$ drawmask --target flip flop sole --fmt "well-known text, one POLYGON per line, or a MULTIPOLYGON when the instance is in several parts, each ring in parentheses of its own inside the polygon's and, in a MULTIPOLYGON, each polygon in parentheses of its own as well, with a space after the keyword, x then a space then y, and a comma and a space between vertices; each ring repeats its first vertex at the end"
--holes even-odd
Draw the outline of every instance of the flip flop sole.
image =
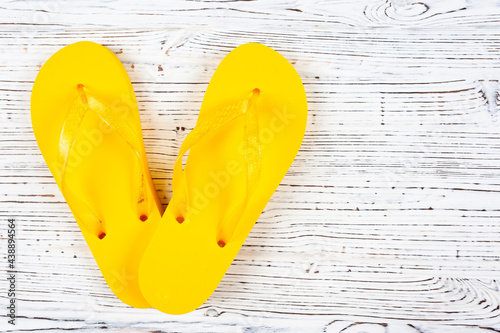
POLYGON ((33 130, 42 155, 61 190, 109 287, 125 303, 135 307, 146 308, 150 306, 141 294, 137 277, 140 260, 161 216, 161 206, 150 177, 142 138, 139 114, 133 89, 125 69, 119 60, 108 48, 92 42, 78 42, 65 47, 54 54, 42 67, 34 83, 31 98, 31 113, 33 130), (65 170, 63 188, 60 163, 60 145, 62 128, 68 120, 68 111, 79 97, 77 87, 85 87, 100 101, 109 107, 111 118, 122 124, 127 124, 137 140, 138 153, 108 124, 94 112, 87 111, 79 126, 65 170), (141 183, 147 182, 147 194, 151 211, 149 216, 137 217, 134 201, 141 183), (96 225, 79 216, 82 206, 80 199, 102 217, 102 225, 96 225), (138 159, 138 154, 144 158, 138 159))
POLYGON ((256 107, 258 118, 261 171, 257 186, 240 218, 230 222, 228 227, 235 232, 227 233, 221 232, 221 223, 228 211, 232 211, 245 196, 247 185, 248 165, 245 155, 245 117, 238 117, 205 136, 199 143, 191 149, 184 169, 190 201, 186 216, 179 216, 177 204, 179 193, 174 189, 173 197, 143 258, 139 275, 141 290, 152 306, 166 313, 179 314, 190 312, 205 302, 216 288, 238 252, 247 236, 292 163, 301 145, 307 120, 307 100, 300 77, 289 62, 275 51, 263 45, 251 43, 240 46, 228 54, 218 67, 209 84, 202 105, 197 124, 199 126, 209 119, 212 113, 226 105, 236 104, 253 91, 257 91, 259 95, 256 107))

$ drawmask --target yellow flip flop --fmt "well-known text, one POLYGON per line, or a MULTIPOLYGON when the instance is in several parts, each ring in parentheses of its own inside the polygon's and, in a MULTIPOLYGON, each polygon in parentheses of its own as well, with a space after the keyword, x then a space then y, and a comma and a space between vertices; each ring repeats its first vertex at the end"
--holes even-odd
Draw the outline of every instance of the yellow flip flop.
POLYGON ((188 135, 182 145, 174 167, 173 182, 173 197, 143 257, 139 274, 140 286, 144 296, 153 307, 170 314, 182 314, 192 311, 204 303, 216 288, 269 200, 289 168, 299 149, 304 135, 307 118, 307 104, 305 92, 299 76, 290 63, 278 53, 266 46, 254 43, 249 43, 238 47, 228 54, 216 70, 207 89, 196 126, 188 135), (183 168, 183 157, 189 150, 189 155, 183 168))
POLYGON ((92 42, 79 42, 65 47, 54 54, 42 67, 32 88, 31 103, 32 126, 41 152, 53 176, 65 198, 108 285, 118 298, 133 307, 146 308, 150 306, 141 294, 138 281, 138 270, 141 258, 161 216, 161 206, 150 176, 143 142, 138 108, 130 80, 121 62, 108 48, 92 42))

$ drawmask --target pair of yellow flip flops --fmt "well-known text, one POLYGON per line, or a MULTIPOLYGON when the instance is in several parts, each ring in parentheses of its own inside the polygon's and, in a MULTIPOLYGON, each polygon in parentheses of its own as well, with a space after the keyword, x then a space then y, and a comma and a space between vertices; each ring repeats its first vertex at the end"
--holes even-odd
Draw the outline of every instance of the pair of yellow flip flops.
POLYGON ((143 308, 154 307, 169 314, 181 314, 194 310, 206 301, 219 283, 298 152, 306 127, 307 107, 305 92, 299 76, 287 60, 273 50, 263 45, 252 43, 239 46, 227 55, 215 72, 206 91, 196 126, 184 140, 174 166, 172 199, 164 213, 150 177, 143 141, 138 108, 130 80, 121 62, 109 49, 91 42, 79 42, 61 49, 44 64, 34 83, 31 99, 32 126, 41 152, 67 202, 108 285, 118 298, 134 307, 143 308))

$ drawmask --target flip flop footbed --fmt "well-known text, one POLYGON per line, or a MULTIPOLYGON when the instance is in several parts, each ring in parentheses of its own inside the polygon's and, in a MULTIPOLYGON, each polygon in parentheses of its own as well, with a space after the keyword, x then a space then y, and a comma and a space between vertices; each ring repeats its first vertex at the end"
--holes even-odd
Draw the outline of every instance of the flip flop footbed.
POLYGON ((101 271, 111 290, 124 302, 135 307, 151 307, 140 292, 137 276, 140 260, 160 218, 161 207, 151 180, 143 143, 138 109, 133 89, 125 69, 119 60, 109 49, 91 42, 78 42, 62 49, 56 53, 44 64, 34 83, 31 99, 32 125, 39 147, 48 166, 75 217, 101 271))
POLYGON ((251 43, 240 46, 227 55, 214 74, 205 95, 196 127, 185 139, 180 156, 184 151, 183 147, 190 148, 183 172, 174 171, 173 197, 143 258, 140 270, 140 286, 145 297, 156 309, 173 314, 180 314, 194 310, 210 296, 219 283, 269 200, 289 168, 297 153, 303 138, 307 117, 307 103, 304 88, 298 75, 289 62, 275 51, 263 45, 251 43))

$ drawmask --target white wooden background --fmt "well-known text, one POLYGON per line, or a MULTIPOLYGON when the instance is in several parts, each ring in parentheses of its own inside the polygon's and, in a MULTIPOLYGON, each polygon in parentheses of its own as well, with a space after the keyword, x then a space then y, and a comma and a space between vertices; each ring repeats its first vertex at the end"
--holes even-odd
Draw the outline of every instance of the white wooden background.
POLYGON ((13 217, 18 225, 18 322, 13 332, 111 331, 116 332, 382 332, 394 333, 461 332, 500 332, 500 0, 412 0, 180 1, 22 1, 2 0, 0 7, 0 207, 1 224, 0 331, 12 330, 6 319, 6 220, 13 217), (260 42, 275 48, 292 63, 303 79, 309 102, 309 120, 303 145, 295 161, 214 295, 199 309, 184 316, 169 316, 153 309, 141 310, 124 305, 109 291, 39 151, 31 129, 29 101, 33 80, 44 61, 61 47, 80 40, 90 40, 106 45, 118 55, 129 73, 137 95, 147 153, 154 182, 165 206, 170 198, 172 165, 182 140, 195 123, 204 92, 217 65, 232 48, 249 41, 260 42))

